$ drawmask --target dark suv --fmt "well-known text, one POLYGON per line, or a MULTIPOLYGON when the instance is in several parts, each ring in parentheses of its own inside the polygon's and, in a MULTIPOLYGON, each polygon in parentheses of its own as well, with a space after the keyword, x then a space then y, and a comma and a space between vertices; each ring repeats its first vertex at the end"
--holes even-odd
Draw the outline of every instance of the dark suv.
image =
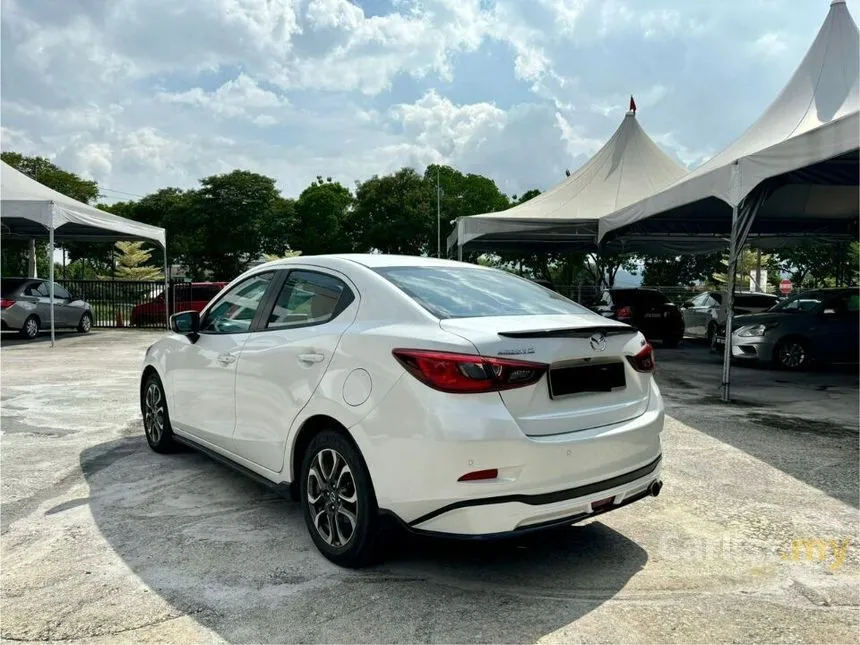
POLYGON ((684 336, 684 322, 680 310, 663 294, 656 290, 643 288, 612 288, 604 290, 601 298, 593 303, 591 308, 603 316, 629 324, 639 329, 648 340, 660 340, 664 347, 675 348, 684 336))

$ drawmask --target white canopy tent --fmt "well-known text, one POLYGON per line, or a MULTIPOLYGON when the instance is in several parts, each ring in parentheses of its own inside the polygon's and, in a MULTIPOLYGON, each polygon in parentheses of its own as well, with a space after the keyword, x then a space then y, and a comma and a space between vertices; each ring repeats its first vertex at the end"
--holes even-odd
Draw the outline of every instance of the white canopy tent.
POLYGON ((461 258, 464 245, 485 250, 528 247, 533 250, 555 250, 594 249, 599 218, 671 184, 687 174, 687 170, 665 153, 645 132, 639 124, 635 115, 635 105, 631 98, 631 108, 613 135, 600 150, 575 172, 551 189, 521 204, 503 211, 458 218, 454 231, 448 239, 449 250, 457 245, 461 258))
MULTIPOLYGON (((619 245, 626 250, 693 248, 712 250, 715 244, 729 245, 729 292, 733 301, 735 267, 739 254, 750 234, 761 247, 795 244, 801 239, 857 239, 858 201, 858 150, 860 142, 860 36, 844 0, 833 0, 828 14, 814 42, 784 89, 760 118, 730 146, 684 178, 665 189, 604 217, 599 222, 599 241, 607 248, 619 245)), ((729 400, 732 310, 729 305, 723 372, 723 400, 729 400)))
POLYGON ((80 202, 49 188, 24 174, 4 162, 0 162, 0 228, 4 237, 35 238, 49 238, 49 269, 50 297, 52 302, 51 317, 51 342, 53 347, 55 339, 53 301, 54 264, 53 257, 55 241, 91 241, 146 240, 159 244, 165 252, 165 288, 168 289, 166 244, 166 233, 164 229, 129 220, 80 202))

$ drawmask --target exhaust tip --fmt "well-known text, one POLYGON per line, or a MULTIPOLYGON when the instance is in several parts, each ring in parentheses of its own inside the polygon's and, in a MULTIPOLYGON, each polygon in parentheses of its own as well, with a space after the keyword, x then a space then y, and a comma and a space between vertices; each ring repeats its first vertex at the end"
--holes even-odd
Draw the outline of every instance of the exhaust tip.
POLYGON ((660 493, 663 486, 662 482, 658 480, 651 483, 648 489, 650 496, 657 497, 660 493))

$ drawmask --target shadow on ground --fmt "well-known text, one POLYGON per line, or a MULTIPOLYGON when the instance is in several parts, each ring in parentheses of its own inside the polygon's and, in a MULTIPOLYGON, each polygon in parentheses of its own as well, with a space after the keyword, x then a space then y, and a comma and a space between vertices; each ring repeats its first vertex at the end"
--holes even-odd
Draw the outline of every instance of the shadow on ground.
POLYGON ((857 468, 860 451, 858 440, 858 368, 851 365, 819 366, 798 374, 755 365, 736 365, 732 367, 732 403, 723 403, 720 397, 721 355, 709 354, 706 345, 686 340, 678 352, 663 351, 658 357, 657 380, 662 389, 668 414, 682 423, 736 448, 843 502, 860 508, 860 479, 857 468))
POLYGON ((298 505, 285 500, 223 466, 191 451, 163 457, 149 451, 142 436, 124 438, 89 448, 81 454, 80 465, 90 489, 90 498, 67 502, 47 511, 54 514, 87 503, 98 527, 110 545, 141 580, 177 608, 231 642, 531 642, 581 617, 615 596, 647 562, 647 554, 637 544, 599 522, 503 543, 486 544, 404 538, 393 546, 386 562, 370 570, 354 571, 337 568, 319 556, 308 535, 298 505))

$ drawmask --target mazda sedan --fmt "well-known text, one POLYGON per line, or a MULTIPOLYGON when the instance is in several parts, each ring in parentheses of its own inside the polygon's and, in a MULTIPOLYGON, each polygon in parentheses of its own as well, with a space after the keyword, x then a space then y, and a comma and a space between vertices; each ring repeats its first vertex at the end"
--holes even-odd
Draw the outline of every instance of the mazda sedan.
POLYGON ((153 451, 168 452, 178 443, 191 446, 299 500, 311 538, 323 555, 341 566, 363 566, 381 555, 381 527, 392 522, 415 533, 471 538, 507 537, 587 519, 659 493, 664 405, 654 378, 654 352, 641 333, 625 323, 609 320, 533 282, 499 270, 446 260, 378 255, 340 255, 283 259, 257 267, 233 281, 201 312, 184 312, 171 317, 171 333, 147 349, 139 388, 146 438, 153 451))

